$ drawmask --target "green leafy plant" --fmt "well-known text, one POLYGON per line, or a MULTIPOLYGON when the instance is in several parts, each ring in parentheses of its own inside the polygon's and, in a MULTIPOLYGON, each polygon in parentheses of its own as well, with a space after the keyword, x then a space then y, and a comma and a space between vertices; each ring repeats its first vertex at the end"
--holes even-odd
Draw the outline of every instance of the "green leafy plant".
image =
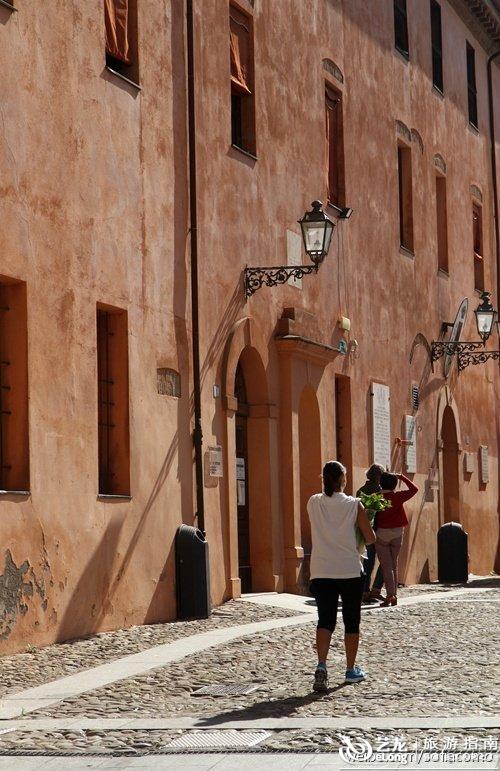
MULTIPOLYGON (((382 493, 374 493, 370 494, 360 493, 359 497, 365 509, 372 528, 373 526, 377 512, 382 511, 392 506, 391 502, 386 499, 382 493)), ((358 527, 356 527, 356 539, 358 550, 364 548, 365 542, 362 534, 358 527)))

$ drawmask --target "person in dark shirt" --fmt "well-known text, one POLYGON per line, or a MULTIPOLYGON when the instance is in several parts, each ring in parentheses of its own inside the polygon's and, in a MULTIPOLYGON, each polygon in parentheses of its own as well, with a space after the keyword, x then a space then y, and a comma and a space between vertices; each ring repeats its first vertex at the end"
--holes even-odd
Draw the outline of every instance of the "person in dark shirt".
MULTIPOLYGON (((376 552, 374 544, 366 546, 367 557, 364 561, 363 567, 365 576, 362 601, 365 603, 381 599, 381 590, 383 583, 382 572, 380 566, 377 571, 372 592, 370 590, 371 578, 375 560, 376 552)), ((359 497, 361 493, 370 494, 381 492, 380 480, 381 476, 384 472, 384 468, 378 464, 374 464, 366 471, 366 483, 356 492, 356 497, 359 497)), ((376 531, 377 523, 376 520, 373 525, 374 532, 376 531)))

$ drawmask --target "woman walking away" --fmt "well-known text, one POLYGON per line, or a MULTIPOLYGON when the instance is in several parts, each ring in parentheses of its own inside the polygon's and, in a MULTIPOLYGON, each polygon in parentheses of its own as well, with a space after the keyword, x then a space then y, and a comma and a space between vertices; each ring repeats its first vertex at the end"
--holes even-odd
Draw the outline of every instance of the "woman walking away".
POLYGON ((403 504, 418 492, 418 487, 411 482, 408 478, 401 474, 383 473, 380 479, 380 483, 384 497, 391 502, 392 506, 378 513, 377 521, 376 550, 382 569, 387 595, 385 600, 381 603, 381 607, 397 605, 397 591, 398 579, 397 570, 398 558, 402 543, 404 527, 408 526, 408 521, 403 504), (408 490, 394 492, 399 480, 406 484, 408 490))
POLYGON ((364 579, 356 542, 356 524, 368 545, 375 542, 375 536, 365 511, 359 499, 345 495, 343 491, 346 484, 346 469, 340 462, 330 461, 323 467, 323 481, 324 493, 314 495, 308 500, 307 509, 311 523, 312 549, 310 568, 311 575, 310 592, 316 600, 318 615, 316 642, 318 664, 315 673, 313 687, 314 691, 327 691, 328 679, 326 662, 332 634, 335 629, 339 596, 342 600, 342 613, 345 630, 344 638, 347 664, 345 680, 353 683, 365 679, 365 672, 355 664, 359 641, 359 630, 364 579))

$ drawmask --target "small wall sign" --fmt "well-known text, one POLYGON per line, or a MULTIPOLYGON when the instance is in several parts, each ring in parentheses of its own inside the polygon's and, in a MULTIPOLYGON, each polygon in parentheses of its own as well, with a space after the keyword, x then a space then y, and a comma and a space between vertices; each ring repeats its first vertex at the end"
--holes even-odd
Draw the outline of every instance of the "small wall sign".
POLYGON ((404 421, 405 435, 405 440, 410 443, 405 446, 405 464, 407 472, 413 474, 417 472, 416 451, 416 421, 415 416, 405 415, 404 421))
POLYGON ((212 446, 208 448, 209 452, 209 473, 210 477, 223 477, 223 469, 222 450, 222 446, 212 446))
POLYGON ((486 484, 489 480, 489 465, 488 446, 481 445, 479 449, 480 473, 481 483, 486 484))

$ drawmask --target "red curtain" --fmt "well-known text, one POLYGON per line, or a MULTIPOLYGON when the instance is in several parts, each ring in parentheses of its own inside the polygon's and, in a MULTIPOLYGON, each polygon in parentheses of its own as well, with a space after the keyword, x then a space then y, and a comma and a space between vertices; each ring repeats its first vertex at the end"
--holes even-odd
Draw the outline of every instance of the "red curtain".
POLYGON ((231 82, 233 87, 239 92, 243 94, 251 94, 250 83, 250 22, 248 18, 232 6, 230 9, 230 48, 231 82))
POLYGON ((128 31, 128 0, 104 0, 105 12, 106 46, 106 52, 113 57, 127 64, 132 63, 129 54, 128 31))

